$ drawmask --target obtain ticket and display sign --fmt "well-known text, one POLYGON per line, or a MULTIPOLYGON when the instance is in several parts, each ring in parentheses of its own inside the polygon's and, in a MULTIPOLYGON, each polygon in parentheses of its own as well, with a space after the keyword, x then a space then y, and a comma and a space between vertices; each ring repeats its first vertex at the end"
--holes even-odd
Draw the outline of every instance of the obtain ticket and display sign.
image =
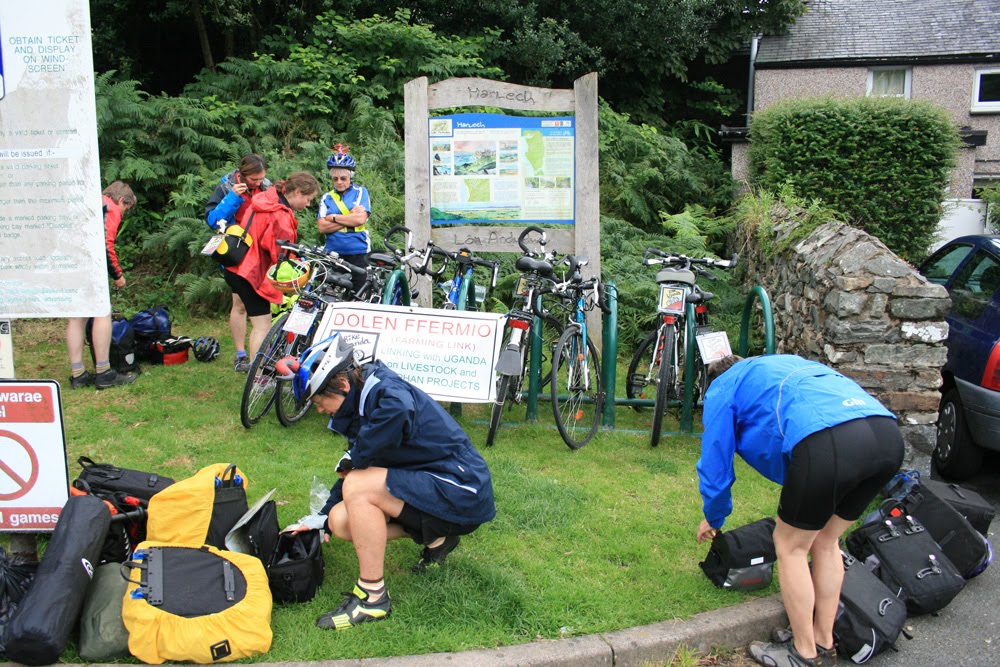
POLYGON ((548 118, 511 116, 491 114, 460 114, 429 118, 429 135, 431 224, 436 226, 503 222, 518 223, 573 224, 575 217, 575 121, 573 117, 548 118))
POLYGON ((337 332, 362 352, 364 358, 380 360, 406 380, 421 388, 436 400, 469 403, 493 401, 495 394, 495 379, 494 368, 499 352, 505 315, 452 310, 356 303, 336 303, 329 306, 318 329, 317 342, 337 332))
POLYGON ((68 496, 69 483, 58 384, 53 381, 0 381, 0 532, 37 532, 53 530, 68 496))

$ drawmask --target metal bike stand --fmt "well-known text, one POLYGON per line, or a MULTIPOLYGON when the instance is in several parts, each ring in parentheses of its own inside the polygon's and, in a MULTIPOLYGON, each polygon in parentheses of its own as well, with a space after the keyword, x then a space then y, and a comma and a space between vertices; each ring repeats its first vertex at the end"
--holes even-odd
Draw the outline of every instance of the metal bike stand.
POLYGON ((765 341, 765 354, 775 354, 773 310, 767 292, 763 287, 758 285, 752 288, 745 302, 741 323, 737 355, 746 356, 749 350, 749 323, 753 305, 755 299, 760 301, 764 321, 765 341))
POLYGON ((392 271, 386 280, 386 282, 381 299, 381 304, 386 305, 391 304, 393 294, 398 284, 402 284, 403 301, 402 305, 407 306, 411 306, 411 294, 405 272, 401 269, 397 268, 392 271))
POLYGON ((602 420, 602 427, 608 430, 615 430, 616 387, 618 342, 618 324, 617 287, 613 281, 604 282, 604 299, 608 310, 604 315, 602 333, 603 339, 602 366, 603 381, 605 392, 602 420))

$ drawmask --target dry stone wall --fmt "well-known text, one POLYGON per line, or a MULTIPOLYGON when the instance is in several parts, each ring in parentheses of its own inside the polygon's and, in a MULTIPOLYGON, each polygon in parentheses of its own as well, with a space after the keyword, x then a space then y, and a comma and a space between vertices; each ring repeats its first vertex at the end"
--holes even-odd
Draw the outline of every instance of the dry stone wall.
MULTIPOLYGON (((929 282, 872 235, 842 223, 826 223, 784 251, 766 253, 759 247, 748 247, 748 281, 766 287, 774 310, 776 344, 779 352, 795 354, 825 363, 858 382, 896 414, 907 443, 907 460, 911 460, 914 448, 929 454, 934 446, 941 366, 945 363, 948 326, 944 319, 951 303, 945 288, 929 282)), ((778 243, 794 231, 794 222, 775 227, 778 243)))

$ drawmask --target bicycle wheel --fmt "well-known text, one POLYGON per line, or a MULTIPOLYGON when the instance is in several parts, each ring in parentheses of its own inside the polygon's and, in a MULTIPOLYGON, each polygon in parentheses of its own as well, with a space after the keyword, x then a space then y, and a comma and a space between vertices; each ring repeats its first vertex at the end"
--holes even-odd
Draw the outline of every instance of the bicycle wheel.
POLYGON ((674 395, 673 387, 676 381, 676 369, 674 365, 676 338, 676 332, 674 326, 666 326, 662 328, 663 334, 661 358, 658 374, 653 417, 652 421, 651 446, 657 446, 660 438, 663 416, 667 409, 669 398, 674 395))
MULTIPOLYGON (((649 333, 636 349, 631 359, 626 378, 626 394, 629 399, 648 399, 655 393, 661 357, 655 344, 659 336, 659 330, 657 329, 649 333)), ((645 410, 643 406, 632 406, 634 410, 639 411, 645 410)))
POLYGON ((282 328, 289 315, 284 312, 272 325, 265 337, 250 367, 241 400, 240 415, 243 426, 248 429, 257 423, 270 409, 274 402, 276 385, 274 364, 283 356, 286 343, 282 328))
MULTIPOLYGON (((277 417, 282 426, 290 427, 299 421, 309 412, 310 402, 305 400, 300 401, 294 396, 293 383, 289 380, 277 380, 275 407, 277 417)), ((286 346, 285 354, 298 357, 305 351, 312 342, 315 330, 306 335, 296 335, 291 343, 286 346)), ((320 318, 316 317, 316 325, 320 318)))
POLYGON ((501 375, 497 382, 497 395, 493 404, 490 424, 486 441, 486 446, 490 447, 493 446, 496 434, 499 428, 504 406, 508 402, 508 398, 512 377, 507 375, 501 375))
POLYGON ((596 432, 603 403, 603 392, 599 360, 596 348, 589 337, 585 342, 580 328, 575 326, 566 328, 557 344, 553 361, 550 390, 555 421, 561 435, 570 449, 578 449, 586 444, 596 432))

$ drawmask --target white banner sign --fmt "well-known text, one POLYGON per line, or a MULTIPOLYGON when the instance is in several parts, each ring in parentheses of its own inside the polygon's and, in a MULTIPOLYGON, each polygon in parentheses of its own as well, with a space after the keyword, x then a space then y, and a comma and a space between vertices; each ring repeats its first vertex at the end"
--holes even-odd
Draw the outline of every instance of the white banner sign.
POLYGON ((53 530, 63 507, 68 498, 69 484, 58 384, 53 381, 0 382, 0 532, 33 532, 53 530))
POLYGON ((495 394, 494 368, 502 340, 504 315, 414 307, 351 303, 330 304, 319 327, 315 341, 320 341, 336 332, 364 351, 366 357, 380 360, 406 380, 419 387, 437 400, 470 403, 493 401, 495 394))
POLYGON ((0 317, 58 317, 102 315, 110 312, 98 156, 90 18, 88 0, 47 0, 43 4, 0 2, 0 220, 0 317))

